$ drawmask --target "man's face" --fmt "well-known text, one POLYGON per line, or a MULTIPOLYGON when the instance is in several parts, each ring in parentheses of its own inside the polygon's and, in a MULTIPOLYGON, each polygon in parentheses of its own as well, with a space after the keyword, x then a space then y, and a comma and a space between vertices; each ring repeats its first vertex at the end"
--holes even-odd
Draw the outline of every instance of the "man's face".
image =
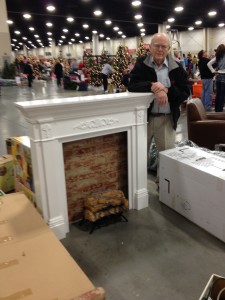
POLYGON ((168 40, 165 36, 156 36, 151 42, 150 47, 150 51, 154 59, 157 64, 162 64, 165 58, 168 54, 170 52, 170 48, 168 40))

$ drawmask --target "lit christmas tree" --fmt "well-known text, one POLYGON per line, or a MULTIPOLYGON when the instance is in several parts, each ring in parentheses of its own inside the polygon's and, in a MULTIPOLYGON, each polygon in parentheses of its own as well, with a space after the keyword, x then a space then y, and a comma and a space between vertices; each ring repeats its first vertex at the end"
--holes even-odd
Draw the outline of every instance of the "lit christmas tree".
POLYGON ((86 56, 85 65, 88 70, 90 78, 90 85, 95 86, 97 87, 102 85, 101 72, 102 68, 101 64, 98 64, 95 57, 89 54, 89 55, 86 56))
POLYGON ((146 55, 147 53, 147 51, 144 45, 144 42, 142 36, 140 39, 140 43, 138 48, 137 51, 137 57, 141 57, 146 55))
POLYGON ((125 46, 120 45, 118 48, 116 56, 114 59, 113 67, 115 71, 115 72, 112 76, 112 82, 116 87, 118 92, 119 88, 120 89, 126 90, 123 85, 122 83, 124 72, 126 72, 128 68, 129 57, 128 52, 128 48, 125 46))

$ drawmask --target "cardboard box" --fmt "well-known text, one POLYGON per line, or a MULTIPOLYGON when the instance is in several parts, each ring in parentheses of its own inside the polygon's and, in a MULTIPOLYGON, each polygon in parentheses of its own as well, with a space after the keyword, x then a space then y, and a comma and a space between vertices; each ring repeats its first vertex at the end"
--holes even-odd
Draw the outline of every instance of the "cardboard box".
POLYGON ((94 286, 84 273, 65 249, 53 233, 45 223, 28 199, 21 193, 15 193, 1 197, 1 203, 0 218, 1 222, 0 241, 0 280, 1 284, 0 293, 0 299, 22 299, 26 298, 32 300, 70 300, 94 289, 94 286))
MULTIPOLYGON (((14 137, 10 138, 11 140, 11 148, 14 164, 15 180, 20 183, 33 192, 35 192, 34 189, 32 163, 30 145, 30 141, 29 137, 25 136, 20 136, 22 137, 14 137)), ((15 192, 20 191, 18 183, 15 187, 15 192)))
POLYGON ((19 241, 35 237, 51 230, 41 217, 40 215, 27 198, 23 193, 13 193, 1 197, 1 202, 0 219, 1 223, 0 240, 0 247, 10 244, 15 243, 19 241))
POLYGON ((219 300, 225 300, 225 291, 222 292, 222 291, 225 287, 225 278, 215 274, 212 274, 209 280, 200 297, 199 300, 209 300, 207 299, 213 300, 217 300, 220 293, 221 293, 219 300))
POLYGON ((52 232, 49 231, 33 238, 26 239, 17 243, 8 245, 7 247, 0 247, 1 267, 5 262, 5 268, 0 270, 0 280, 1 284, 0 295, 0 299, 19 299, 40 300, 57 300, 69 300, 95 288, 94 286, 77 264, 57 239, 52 232), (15 298, 15 295, 20 293, 21 297, 15 298), (27 295, 27 297, 22 297, 22 295, 27 295))
POLYGON ((13 157, 10 155, 5 155, 1 157, 0 158, 0 189, 5 193, 9 192, 14 191, 14 172, 13 161, 13 157))
POLYGON ((224 216, 225 206, 225 159, 199 149, 186 146, 160 152, 160 192, 159 197, 160 201, 164 203, 188 219, 201 227, 221 240, 225 242, 225 220, 224 216))

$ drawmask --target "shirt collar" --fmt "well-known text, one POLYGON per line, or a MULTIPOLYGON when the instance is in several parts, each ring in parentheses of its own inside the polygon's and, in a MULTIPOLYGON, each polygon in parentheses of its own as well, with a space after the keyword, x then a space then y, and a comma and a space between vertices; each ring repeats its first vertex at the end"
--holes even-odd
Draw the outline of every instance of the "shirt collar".
MULTIPOLYGON (((154 61, 153 57, 151 55, 150 59, 150 63, 152 67, 153 67, 157 66, 155 62, 154 61)), ((168 69, 168 60, 169 59, 165 58, 163 63, 162 66, 166 66, 168 69)))

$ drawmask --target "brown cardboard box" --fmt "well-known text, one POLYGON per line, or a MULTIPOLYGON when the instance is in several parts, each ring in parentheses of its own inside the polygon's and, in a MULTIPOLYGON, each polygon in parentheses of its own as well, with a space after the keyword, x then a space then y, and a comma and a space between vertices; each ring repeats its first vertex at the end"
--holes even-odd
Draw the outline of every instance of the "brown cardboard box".
POLYGON ((94 286, 69 254, 57 239, 52 232, 46 232, 41 235, 18 242, 14 244, 11 244, 6 247, 0 247, 0 267, 5 263, 5 267, 0 270, 0 280, 1 284, 0 295, 0 299, 9 299, 10 295, 14 300, 13 295, 20 292, 21 294, 28 295, 27 299, 32 300, 51 300, 55 299, 60 300, 69 300, 93 289, 94 289, 94 286))
POLYGON ((14 178, 13 161, 13 157, 10 155, 5 155, 1 157, 0 158, 0 189, 5 193, 10 192, 14 190, 14 178))
POLYGON ((225 300, 225 278, 221 276, 214 274, 212 274, 200 297, 199 300, 209 300, 209 299, 213 300, 217 300, 217 299, 221 300, 225 300))
POLYGON ((68 300, 82 296, 78 299, 105 299, 105 294, 103 289, 95 289, 94 286, 84 273, 69 254, 43 220, 31 203, 23 193, 15 193, 1 197, 0 202, 1 207, 0 214, 0 224, 1 228, 0 235, 0 281, 1 285, 0 292, 0 299, 15 300, 13 299, 46 300, 68 300), (85 298, 83 298, 82 294, 85 294, 85 298))
POLYGON ((9 244, 40 235, 45 232, 49 232, 50 228, 46 225, 44 221, 39 214, 33 207, 30 202, 24 194, 20 193, 13 193, 1 197, 1 202, 0 219, 1 223, 0 238, 0 248, 5 245, 9 244))

